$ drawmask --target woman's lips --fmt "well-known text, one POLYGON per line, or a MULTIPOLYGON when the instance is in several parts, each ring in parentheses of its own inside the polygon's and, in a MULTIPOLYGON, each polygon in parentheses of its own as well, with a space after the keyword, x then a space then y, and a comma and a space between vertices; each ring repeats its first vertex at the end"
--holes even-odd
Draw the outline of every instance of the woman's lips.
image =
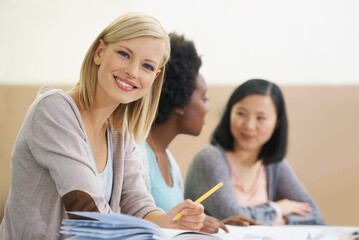
POLYGON ((134 84, 134 83, 125 79, 124 79, 114 76, 115 82, 118 87, 126 91, 131 91, 137 88, 134 84))
POLYGON ((250 140, 254 138, 254 136, 246 134, 241 134, 244 139, 246 140, 250 140))

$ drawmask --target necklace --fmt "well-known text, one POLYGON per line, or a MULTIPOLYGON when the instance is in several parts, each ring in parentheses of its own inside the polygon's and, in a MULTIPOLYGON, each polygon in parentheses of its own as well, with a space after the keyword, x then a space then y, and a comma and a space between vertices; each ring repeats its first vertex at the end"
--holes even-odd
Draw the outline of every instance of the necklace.
POLYGON ((157 164, 161 173, 162 177, 166 183, 169 187, 172 187, 173 183, 172 182, 172 177, 170 172, 170 168, 169 161, 166 151, 164 157, 163 159, 162 157, 162 162, 160 156, 160 155, 152 138, 149 135, 149 143, 155 156, 157 164), (167 166, 162 166, 165 165, 167 166))

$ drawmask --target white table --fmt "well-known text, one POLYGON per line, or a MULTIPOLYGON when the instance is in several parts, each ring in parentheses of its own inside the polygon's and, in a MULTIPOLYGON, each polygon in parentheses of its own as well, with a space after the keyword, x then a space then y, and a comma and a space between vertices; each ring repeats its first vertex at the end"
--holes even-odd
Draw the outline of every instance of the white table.
POLYGON ((229 235, 222 231, 215 235, 220 237, 226 240, 239 240, 243 239, 248 240, 355 240, 352 236, 354 232, 359 232, 359 227, 326 226, 260 226, 239 227, 226 225, 230 231, 229 235))

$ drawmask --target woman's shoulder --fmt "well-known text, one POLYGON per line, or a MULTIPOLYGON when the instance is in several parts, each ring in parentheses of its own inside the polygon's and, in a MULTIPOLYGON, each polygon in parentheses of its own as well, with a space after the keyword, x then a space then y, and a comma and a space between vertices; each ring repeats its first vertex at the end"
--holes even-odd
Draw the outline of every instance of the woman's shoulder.
POLYGON ((274 173, 275 174, 279 174, 280 172, 287 171, 285 172, 290 171, 290 172, 292 171, 290 166, 287 160, 285 159, 282 160, 278 162, 273 163, 266 165, 265 166, 267 173, 270 172, 274 173))
POLYGON ((200 162, 205 161, 206 163, 207 164, 217 162, 221 162, 225 160, 223 149, 222 150, 220 146, 217 146, 209 144, 201 148, 195 155, 193 159, 194 162, 200 162))
POLYGON ((196 157, 199 156, 205 155, 220 154, 221 152, 219 148, 218 147, 211 144, 204 146, 197 151, 195 155, 196 157))
POLYGON ((80 113, 74 100, 65 92, 61 89, 55 89, 49 86, 44 86, 39 90, 35 99, 28 109, 26 117, 33 120, 39 121, 39 123, 48 121, 61 122, 71 121, 71 122, 80 120, 80 113))
POLYGON ((66 92, 61 89, 55 89, 50 86, 44 86, 42 87, 41 87, 37 94, 36 98, 32 105, 32 108, 47 109, 52 109, 57 112, 68 108, 77 109, 76 103, 74 101, 66 92))

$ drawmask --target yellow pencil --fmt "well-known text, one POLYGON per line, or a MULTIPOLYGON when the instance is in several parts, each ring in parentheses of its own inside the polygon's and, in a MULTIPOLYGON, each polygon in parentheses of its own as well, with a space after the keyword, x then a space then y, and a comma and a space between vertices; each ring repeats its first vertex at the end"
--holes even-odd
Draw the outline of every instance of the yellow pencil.
MULTIPOLYGON (((223 182, 221 182, 219 183, 207 192, 204 194, 193 203, 199 204, 200 203, 208 197, 222 186, 223 186, 223 182)), ((174 221, 180 219, 178 218, 182 217, 182 212, 181 212, 175 216, 172 220, 174 221)))

